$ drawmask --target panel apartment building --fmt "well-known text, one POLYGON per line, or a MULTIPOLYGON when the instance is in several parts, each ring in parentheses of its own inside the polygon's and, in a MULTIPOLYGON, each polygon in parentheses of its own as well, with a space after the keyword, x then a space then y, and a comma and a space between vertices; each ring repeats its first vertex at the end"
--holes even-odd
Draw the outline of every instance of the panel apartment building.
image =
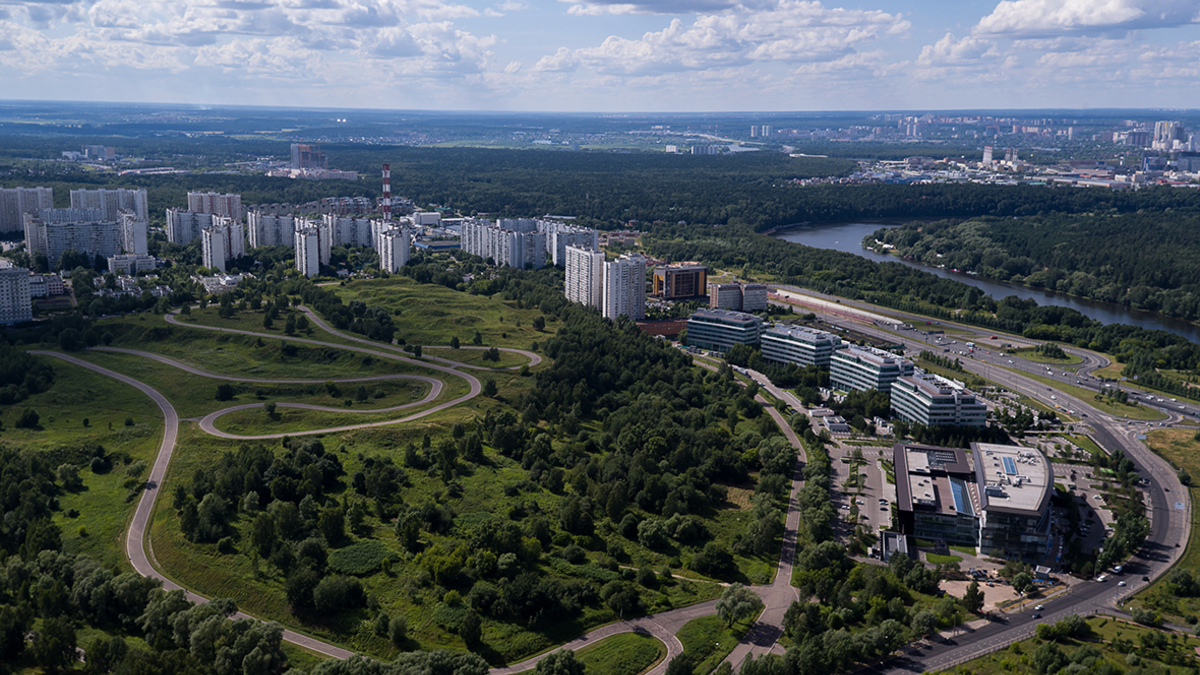
POLYGON ((39 187, 28 188, 22 187, 0 189, 0 233, 22 231, 24 226, 24 215, 28 213, 36 214, 42 210, 53 208, 53 188, 39 187))
POLYGON ((223 194, 211 192, 189 192, 187 196, 188 202, 188 211, 229 217, 241 221, 244 214, 240 194, 223 194))
POLYGON ((599 233, 594 229, 575 226, 557 220, 537 220, 537 229, 545 235, 546 250, 550 257, 552 265, 561 266, 566 266, 566 248, 571 245, 595 250, 599 248, 599 233))
POLYGON ((638 254, 625 253, 615 260, 603 264, 603 317, 615 320, 622 315, 634 321, 645 319, 646 290, 646 258, 638 254))
POLYGON ((569 301, 601 309, 603 308, 605 254, 592 248, 572 245, 565 248, 565 294, 569 301))
POLYGON ((100 220, 117 221, 120 211, 131 211, 136 218, 144 222, 148 222, 148 208, 147 191, 143 189, 83 189, 71 190, 70 195, 71 208, 80 209, 100 209, 100 220))
POLYGON ((540 269, 545 266, 546 256, 545 234, 538 231, 537 221, 529 219, 500 220, 494 223, 490 221, 472 219, 463 222, 461 232, 461 247, 465 252, 487 259, 491 259, 495 264, 520 268, 540 269))
POLYGON ((26 214, 24 220, 26 247, 29 254, 42 253, 51 265, 56 265, 64 252, 70 249, 93 256, 97 255, 106 258, 123 253, 147 255, 146 223, 129 212, 119 213, 119 220, 104 220, 100 209, 66 209, 47 209, 40 211, 38 215, 26 214))
POLYGON ((237 219, 226 216, 214 216, 212 220, 212 225, 201 232, 203 264, 207 267, 218 269, 222 273, 226 272, 226 263, 230 260, 245 256, 245 240, 242 223, 237 219))
POLYGON ((6 259, 0 259, 0 324, 12 324, 32 320, 32 304, 30 284, 30 274, 28 269, 14 266, 12 262, 6 259))

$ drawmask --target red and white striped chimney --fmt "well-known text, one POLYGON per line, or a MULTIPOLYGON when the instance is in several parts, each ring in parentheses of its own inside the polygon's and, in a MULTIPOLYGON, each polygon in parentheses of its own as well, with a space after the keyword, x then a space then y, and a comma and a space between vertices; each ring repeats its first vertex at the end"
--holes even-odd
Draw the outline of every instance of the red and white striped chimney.
POLYGON ((389 221, 392 219, 391 214, 391 192, 390 169, 390 164, 384 163, 382 173, 383 184, 382 201, 382 211, 384 220, 389 221))

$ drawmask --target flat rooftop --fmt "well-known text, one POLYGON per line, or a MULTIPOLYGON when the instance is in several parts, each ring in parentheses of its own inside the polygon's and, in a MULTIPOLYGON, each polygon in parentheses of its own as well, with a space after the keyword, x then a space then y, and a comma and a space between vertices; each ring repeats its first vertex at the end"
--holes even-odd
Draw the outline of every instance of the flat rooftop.
POLYGON ((722 309, 699 309, 688 318, 703 321, 714 321, 725 323, 760 324, 762 319, 752 314, 722 309))
POLYGON ((985 443, 972 443, 977 480, 982 489, 985 508, 1003 512, 1033 514, 1044 510, 1050 499, 1052 483, 1052 473, 1045 457, 1039 452, 1031 448, 985 443))
POLYGON ((798 326, 778 325, 767 330, 765 334, 788 338, 807 343, 816 343, 826 341, 830 341, 836 344, 841 342, 840 337, 830 333, 806 327, 798 326))
POLYGON ((966 452, 962 449, 912 444, 896 444, 893 448, 897 485, 897 505, 901 510, 910 511, 917 507, 924 511, 930 509, 945 515, 979 515, 982 506, 979 493, 973 479, 973 470, 966 452))
POLYGON ((903 364, 908 362, 906 359, 887 352, 869 349, 859 346, 852 345, 845 349, 836 352, 846 358, 857 358, 868 363, 878 366, 894 364, 903 364))

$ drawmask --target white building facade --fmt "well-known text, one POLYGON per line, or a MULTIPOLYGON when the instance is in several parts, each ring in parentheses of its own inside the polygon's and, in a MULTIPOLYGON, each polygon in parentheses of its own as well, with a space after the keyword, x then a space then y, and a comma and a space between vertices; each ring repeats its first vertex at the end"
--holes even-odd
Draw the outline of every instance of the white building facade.
POLYGON ((28 213, 36 214, 42 210, 53 208, 53 188, 39 187, 27 188, 23 187, 0 189, 0 232, 8 232, 21 231, 24 225, 23 216, 28 213))
POLYGON ((987 415, 986 405, 978 400, 974 393, 944 378, 930 374, 920 374, 898 378, 891 387, 891 405, 895 414, 905 420, 927 426, 949 425, 982 427, 986 425, 987 415))
POLYGON ((56 266, 63 253, 69 249, 92 256, 107 258, 124 252, 121 222, 102 220, 99 209, 47 209, 40 212, 39 216, 25 215, 26 248, 30 255, 40 253, 44 255, 51 266, 56 266))
POLYGON ((133 212, 139 220, 148 222, 148 208, 147 191, 143 189, 97 189, 93 190, 83 189, 70 191, 71 208, 97 209, 101 210, 101 219, 114 221, 118 219, 120 210, 128 210, 133 212))
POLYGON ((889 353, 853 346, 834 352, 830 359, 831 383, 834 388, 846 391, 864 391, 872 388, 884 393, 889 393, 894 382, 901 377, 911 375, 915 372, 912 362, 889 353))
POLYGON ((590 247, 567 245, 565 249, 565 293, 568 300, 599 309, 603 308, 605 254, 590 247))
POLYGON ((250 211, 247 216, 247 229, 249 237, 250 247, 255 248, 265 246, 294 245, 293 235, 296 229, 296 218, 291 215, 269 215, 256 211, 250 211))
POLYGON ((243 210, 240 194, 222 194, 214 192, 189 192, 187 196, 188 200, 188 211, 230 217, 240 221, 243 217, 243 210))
POLYGON ((321 257, 321 236, 318 228, 309 226, 297 229, 294 233, 295 263, 297 269, 303 275, 310 278, 319 275, 319 268, 322 263, 328 264, 328 257, 323 261, 321 257))
POLYGON ((185 244, 200 238, 200 233, 206 228, 212 226, 212 214, 169 208, 166 212, 166 234, 169 242, 179 244, 185 244))
POLYGON ((834 351, 844 348, 840 337, 829 333, 799 326, 777 326, 763 331, 761 338, 761 349, 764 360, 785 364, 791 363, 803 368, 812 365, 828 369, 834 351))
POLYGON ((646 287, 646 260, 642 255, 626 253, 614 261, 604 263, 603 284, 603 317, 616 320, 621 315, 633 320, 641 320, 645 318, 646 287))
POLYGON ((381 270, 391 273, 396 273, 410 261, 412 236, 410 228, 402 227, 384 231, 380 235, 380 245, 378 251, 381 270))
POLYGON ((485 259, 491 258, 494 264, 522 268, 540 269, 545 266, 546 253, 545 234, 538 231, 536 221, 528 219, 499 220, 496 224, 486 220, 467 220, 462 223, 461 244, 462 250, 485 259))
POLYGON ((30 274, 28 269, 17 267, 7 260, 0 259, 0 324, 10 324, 32 320, 32 304, 30 286, 30 274))

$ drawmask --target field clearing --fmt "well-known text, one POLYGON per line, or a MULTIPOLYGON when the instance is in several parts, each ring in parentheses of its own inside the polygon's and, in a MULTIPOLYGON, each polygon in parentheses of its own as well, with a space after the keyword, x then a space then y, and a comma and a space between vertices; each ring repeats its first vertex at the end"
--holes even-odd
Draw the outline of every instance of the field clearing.
POLYGON ((637 633, 625 633, 606 638, 577 652, 576 656, 585 665, 588 675, 638 675, 648 670, 661 661, 667 654, 666 646, 657 639, 651 636, 637 633))

